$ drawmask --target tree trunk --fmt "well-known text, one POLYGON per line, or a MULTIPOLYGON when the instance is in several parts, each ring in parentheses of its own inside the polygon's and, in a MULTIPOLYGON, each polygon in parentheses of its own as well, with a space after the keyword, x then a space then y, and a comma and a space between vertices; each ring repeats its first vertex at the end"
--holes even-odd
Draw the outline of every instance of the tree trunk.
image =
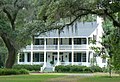
POLYGON ((13 41, 12 41, 8 38, 7 34, 3 33, 1 36, 1 38, 2 38, 4 42, 6 47, 7 47, 8 53, 7 61, 6 62, 5 67, 8 68, 12 68, 12 67, 14 64, 16 57, 16 50, 13 44, 14 44, 13 41))

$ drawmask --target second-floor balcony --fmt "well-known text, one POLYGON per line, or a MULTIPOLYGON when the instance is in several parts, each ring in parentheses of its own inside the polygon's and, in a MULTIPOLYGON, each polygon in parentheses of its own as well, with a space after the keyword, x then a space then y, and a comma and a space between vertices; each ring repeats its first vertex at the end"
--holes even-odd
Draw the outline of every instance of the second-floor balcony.
POLYGON ((30 45, 26 46, 27 47, 23 50, 32 50, 30 49, 37 50, 75 50, 88 49, 90 47, 87 45, 73 45, 73 48, 72 45, 58 45, 60 46, 56 45, 46 45, 46 48, 45 45, 33 45, 33 49, 31 46, 32 45, 30 45))

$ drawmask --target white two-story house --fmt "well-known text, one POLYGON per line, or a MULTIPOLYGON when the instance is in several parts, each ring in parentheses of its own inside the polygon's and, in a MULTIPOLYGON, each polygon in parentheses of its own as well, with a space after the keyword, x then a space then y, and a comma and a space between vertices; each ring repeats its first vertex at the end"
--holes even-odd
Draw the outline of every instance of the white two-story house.
MULTIPOLYGON (((50 61, 52 61, 54 62, 54 66, 53 69, 54 71, 54 67, 60 65, 79 65, 90 66, 95 53, 94 50, 91 49, 91 46, 94 46, 90 42, 90 40, 94 40, 98 41, 94 45, 95 46, 102 47, 100 43, 103 32, 101 19, 98 16, 97 21, 93 22, 76 22, 71 26, 63 28, 63 29, 60 34, 58 31, 59 30, 55 30, 42 34, 34 39, 33 43, 30 43, 32 44, 25 47, 27 48, 21 50, 23 51, 18 55, 18 64, 31 64, 29 65, 38 64, 38 65, 42 64, 43 66, 41 69, 42 72, 46 67, 50 67, 51 66, 50 61)), ((97 56, 96 59, 96 64, 101 67, 103 67, 107 65, 107 64, 106 60, 101 58, 102 57, 97 56)))

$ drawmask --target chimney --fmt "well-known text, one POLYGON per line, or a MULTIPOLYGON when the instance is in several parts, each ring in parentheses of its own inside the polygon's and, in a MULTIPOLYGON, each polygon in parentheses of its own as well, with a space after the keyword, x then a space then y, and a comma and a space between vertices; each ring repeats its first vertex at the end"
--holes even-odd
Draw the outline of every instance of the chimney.
POLYGON ((97 24, 102 24, 103 20, 104 19, 98 16, 97 17, 97 24))

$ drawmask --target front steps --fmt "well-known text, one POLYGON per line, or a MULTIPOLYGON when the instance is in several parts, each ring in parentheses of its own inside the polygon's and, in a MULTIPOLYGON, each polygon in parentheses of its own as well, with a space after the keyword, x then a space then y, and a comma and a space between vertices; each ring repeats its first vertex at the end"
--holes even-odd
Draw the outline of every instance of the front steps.
POLYGON ((53 72, 53 67, 47 67, 42 71, 46 73, 53 72))

